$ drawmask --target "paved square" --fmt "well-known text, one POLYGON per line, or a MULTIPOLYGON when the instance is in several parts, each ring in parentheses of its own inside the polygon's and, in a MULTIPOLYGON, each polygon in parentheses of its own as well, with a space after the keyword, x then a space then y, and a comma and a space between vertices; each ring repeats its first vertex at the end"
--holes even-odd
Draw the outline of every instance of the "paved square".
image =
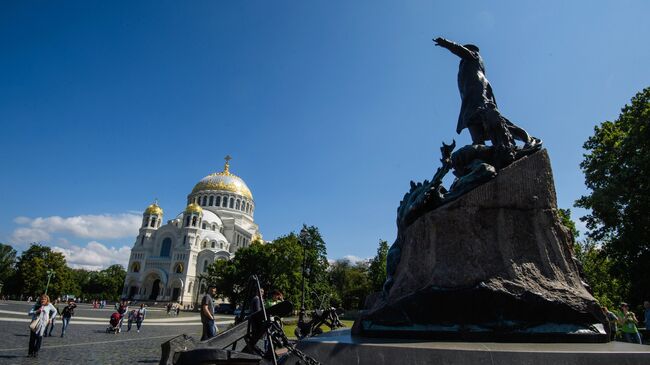
MULTIPOLYGON (((135 323, 130 332, 126 332, 126 320, 120 334, 107 334, 108 320, 113 311, 111 306, 104 309, 93 309, 88 305, 81 304, 76 310, 64 337, 60 338, 61 320, 56 321, 53 337, 44 337, 38 359, 27 358, 29 334, 28 326, 30 318, 27 314, 32 305, 25 302, 0 302, 0 364, 156 364, 160 358, 160 344, 182 333, 200 337, 201 331, 200 319, 198 313, 180 313, 179 317, 168 317, 163 309, 152 308, 142 326, 141 332, 137 333, 135 323)), ((232 316, 217 316, 221 328, 225 328, 232 320, 232 316)))

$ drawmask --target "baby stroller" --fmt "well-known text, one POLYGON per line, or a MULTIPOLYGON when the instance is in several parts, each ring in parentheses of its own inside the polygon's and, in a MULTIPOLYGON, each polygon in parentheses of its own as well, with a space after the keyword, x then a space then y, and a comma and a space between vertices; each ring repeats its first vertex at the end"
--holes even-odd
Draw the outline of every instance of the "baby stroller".
POLYGON ((121 313, 116 312, 111 315, 109 323, 110 324, 108 328, 106 328, 106 333, 112 333, 116 334, 120 332, 121 332, 121 322, 123 317, 121 313))

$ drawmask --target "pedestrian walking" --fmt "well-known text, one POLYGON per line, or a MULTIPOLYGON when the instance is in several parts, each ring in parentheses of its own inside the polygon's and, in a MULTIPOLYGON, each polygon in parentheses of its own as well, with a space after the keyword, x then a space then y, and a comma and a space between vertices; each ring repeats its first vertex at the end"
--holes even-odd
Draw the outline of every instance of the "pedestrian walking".
POLYGON ((49 313, 50 320, 48 325, 45 330, 44 337, 51 337, 55 325, 55 321, 57 317, 60 312, 60 308, 59 307, 55 305, 51 305, 52 307, 49 313))
POLYGON ((202 299, 201 306, 201 318, 203 329, 201 340, 206 340, 215 336, 216 336, 217 330, 214 315, 214 296, 216 296, 216 287, 211 285, 208 289, 208 293, 206 293, 202 299))
POLYGON ((49 296, 42 294, 39 303, 35 304, 28 314, 32 316, 32 320, 30 324, 30 335, 28 351, 28 357, 37 357, 41 346, 43 336, 50 320, 50 314, 53 309, 56 313, 56 309, 51 305, 49 296))
POLYGON ((618 318, 613 312, 609 311, 607 307, 606 306, 602 306, 601 308, 602 312, 605 316, 608 322, 609 331, 610 339, 611 341, 615 340, 618 330, 617 326, 618 318))
POLYGON ((146 316, 147 311, 146 306, 144 303, 140 305, 140 309, 137 311, 136 316, 136 320, 137 332, 139 333, 143 322, 146 316))
POLYGON ((180 312, 180 304, 177 303, 176 306, 175 310, 176 314, 176 316, 178 316, 180 312))
POLYGON ((121 331, 121 325, 122 327, 124 317, 127 315, 128 311, 128 303, 124 300, 115 303, 116 310, 121 316, 119 323, 119 327, 121 331))
POLYGON ((77 306, 73 299, 69 299, 67 305, 63 309, 61 316, 62 324, 61 336, 59 337, 64 337, 67 327, 69 324, 71 318, 74 314, 74 310, 77 306))
POLYGON ((629 307, 627 303, 621 303, 620 308, 620 312, 618 318, 618 323, 621 327, 621 331, 623 335, 623 339, 625 342, 641 344, 641 339, 637 327, 638 321, 635 315, 632 311, 629 311, 629 307))
POLYGON ((136 310, 134 309, 128 313, 127 324, 127 332, 129 332, 130 331, 132 327, 132 323, 135 322, 136 318, 136 310))

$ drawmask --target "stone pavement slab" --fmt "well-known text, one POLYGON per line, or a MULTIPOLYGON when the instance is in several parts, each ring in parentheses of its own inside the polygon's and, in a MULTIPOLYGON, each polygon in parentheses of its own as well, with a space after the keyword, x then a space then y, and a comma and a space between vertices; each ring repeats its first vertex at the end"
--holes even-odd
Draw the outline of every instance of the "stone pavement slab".
MULTIPOLYGON (((0 364, 153 364, 157 364, 160 358, 162 343, 178 335, 185 333, 195 337, 200 337, 202 328, 200 323, 193 316, 165 318, 164 315, 151 317, 143 323, 141 332, 137 334, 135 324, 130 332, 126 332, 126 322, 122 328, 124 332, 117 334, 107 334, 105 331, 111 311, 96 310, 89 308, 74 312, 80 316, 73 316, 64 338, 60 338, 61 321, 56 322, 54 332, 57 336, 44 338, 39 357, 35 359, 26 357, 29 338, 28 318, 26 314, 32 304, 21 302, 0 302, 0 325, 0 364), (17 312, 12 314, 3 312, 17 312)), ((231 317, 220 317, 222 323, 231 322, 231 317)), ((225 324, 220 327, 225 328, 225 324)))

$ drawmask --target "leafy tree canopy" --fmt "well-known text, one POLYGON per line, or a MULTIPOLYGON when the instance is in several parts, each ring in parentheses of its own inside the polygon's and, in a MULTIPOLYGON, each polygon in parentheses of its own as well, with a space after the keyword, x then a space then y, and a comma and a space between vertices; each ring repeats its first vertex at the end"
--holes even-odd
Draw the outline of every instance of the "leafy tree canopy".
POLYGON ((45 246, 38 244, 32 244, 27 250, 23 251, 18 260, 16 266, 16 285, 20 294, 29 295, 38 295, 44 293, 47 285, 48 278, 47 271, 52 270, 55 274, 51 277, 49 285, 48 293, 52 298, 76 291, 78 288, 74 282, 71 269, 67 267, 65 258, 62 253, 52 251, 50 247, 45 246))
POLYGON ((638 303, 650 297, 650 277, 647 270, 650 265, 650 188, 650 88, 646 88, 631 99, 631 103, 623 108, 617 120, 604 122, 594 128, 594 135, 589 138, 583 146, 586 151, 581 167, 585 175, 585 183, 591 192, 577 200, 576 205, 591 210, 590 214, 582 218, 589 229, 588 237, 599 243, 607 256, 611 261, 611 272, 625 284, 624 298, 631 302, 638 303))
POLYGON ((383 285, 386 280, 386 272, 387 256, 389 247, 387 241, 383 240, 380 240, 376 255, 370 262, 368 273, 372 292, 377 292, 382 290, 383 285))
POLYGON ((251 275, 257 275, 261 285, 267 293, 273 290, 279 290, 298 307, 301 300, 302 266, 304 258, 306 265, 305 281, 307 306, 311 306, 315 298, 312 293, 322 294, 330 292, 327 277, 328 264, 325 244, 317 228, 312 226, 304 228, 308 234, 304 247, 298 235, 293 233, 283 236, 268 244, 257 243, 253 242, 250 246, 239 249, 231 261, 219 260, 209 266, 208 270, 204 277, 208 283, 217 285, 218 294, 229 299, 232 303, 242 303, 246 298, 245 290, 251 275))
POLYGON ((330 279, 333 291, 333 296, 339 305, 346 309, 358 309, 362 308, 367 295, 372 292, 372 285, 369 273, 369 266, 367 262, 359 262, 353 265, 348 259, 338 260, 332 264, 330 272, 330 279))
POLYGON ((14 273, 15 268, 16 256, 16 250, 11 246, 0 243, 0 284, 6 285, 10 280, 14 273))

